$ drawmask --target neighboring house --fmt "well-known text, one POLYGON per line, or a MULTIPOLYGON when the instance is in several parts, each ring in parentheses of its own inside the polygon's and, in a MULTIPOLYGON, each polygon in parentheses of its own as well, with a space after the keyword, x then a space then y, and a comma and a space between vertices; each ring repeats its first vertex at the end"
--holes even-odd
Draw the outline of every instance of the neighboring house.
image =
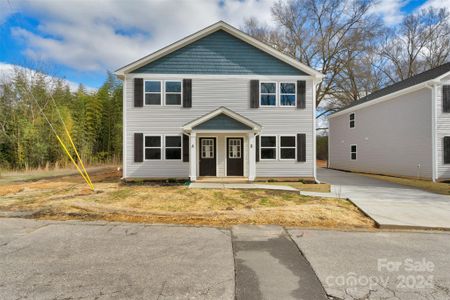
POLYGON ((252 181, 258 178, 288 177, 299 178, 315 178, 315 88, 322 78, 322 74, 223 22, 219 22, 117 70, 116 75, 124 81, 123 110, 123 175, 124 179, 139 178, 190 178, 193 182, 200 176, 212 176, 217 177, 238 176, 252 181))
POLYGON ((329 118, 329 167, 343 170, 411 177, 419 177, 434 180, 445 180, 450 179, 450 62, 394 84, 369 95, 333 114, 329 118))

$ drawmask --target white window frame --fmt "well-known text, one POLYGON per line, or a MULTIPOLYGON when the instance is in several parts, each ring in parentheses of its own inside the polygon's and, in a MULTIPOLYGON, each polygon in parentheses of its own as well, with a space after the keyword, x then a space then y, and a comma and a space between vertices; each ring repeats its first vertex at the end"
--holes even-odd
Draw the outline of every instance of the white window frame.
MULTIPOLYGON (((217 137, 215 141, 214 142, 215 137, 208 137, 210 136, 203 137, 202 135, 200 142, 199 141, 200 147, 199 159, 216 159, 217 162, 217 149, 216 151, 217 145, 216 146, 217 141, 217 137), (214 157, 203 157, 203 141, 208 139, 211 140, 213 140, 212 147, 214 148, 212 152, 213 156, 214 157)), ((216 169, 216 173, 217 175, 217 171, 216 169)))
POLYGON ((182 80, 178 80, 174 79, 172 80, 164 80, 163 86, 164 92, 164 106, 177 107, 181 107, 183 104, 183 82, 182 80), (166 89, 166 82, 179 82, 181 87, 181 92, 167 92, 166 89), (180 104, 167 104, 166 101, 166 95, 168 94, 172 94, 176 95, 180 94, 180 104))
POLYGON ((350 147, 350 160, 352 161, 356 161, 358 158, 358 149, 357 144, 351 144, 350 147), (352 151, 352 147, 355 146, 356 150, 357 151, 352 151), (356 156, 356 158, 354 159, 352 158, 353 152, 356 156))
POLYGON ((171 161, 182 161, 183 159, 183 138, 182 134, 168 134, 164 135, 164 160, 171 161), (166 137, 175 137, 175 136, 180 138, 180 147, 167 147, 166 142, 166 137), (180 149, 180 159, 168 159, 166 156, 166 149, 180 149))
POLYGON ((164 102, 164 82, 163 80, 151 79, 145 79, 144 82, 143 87, 143 91, 144 97, 143 102, 144 106, 163 106, 164 102), (155 92, 146 92, 145 88, 146 84, 144 83, 149 82, 153 82, 160 82, 161 89, 159 93, 155 92), (159 105, 155 104, 146 104, 146 94, 160 94, 160 100, 161 100, 159 105))
POLYGON ((279 82, 278 83, 278 105, 281 107, 296 108, 297 106, 297 86, 296 82, 288 81, 281 81, 279 82), (292 95, 292 93, 282 93, 281 90, 281 84, 294 84, 294 94, 295 100, 294 105, 282 105, 281 100, 281 96, 284 95, 292 95))
POLYGON ((144 161, 159 161, 164 160, 164 155, 163 151, 164 147, 164 135, 158 134, 144 134, 143 147, 143 151, 144 161), (160 149, 161 152, 160 159, 148 159, 146 158, 146 154, 145 150, 147 149, 160 149), (145 143, 146 137, 160 137, 160 147, 146 147, 145 143))
POLYGON ((258 136, 260 137, 259 146, 259 153, 260 161, 274 161, 278 159, 278 144, 279 146, 278 140, 278 136, 274 134, 266 134, 258 136), (263 147, 262 144, 262 137, 275 137, 275 141, 276 145, 273 147, 263 147), (262 154, 261 156, 262 150, 264 148, 274 148, 275 150, 275 158, 262 158, 262 154))
POLYGON ((276 81, 260 81, 259 84, 259 106, 262 107, 269 107, 269 108, 278 106, 278 82, 276 81), (261 100, 261 96, 264 95, 272 95, 274 94, 275 96, 275 105, 262 105, 261 100), (271 83, 275 84, 275 93, 261 93, 261 85, 265 83, 271 83))
POLYGON ((294 134, 283 134, 278 136, 279 140, 278 143, 279 153, 278 158, 279 156, 279 160, 296 161, 297 157, 297 136, 294 134), (286 147, 287 146, 283 147, 281 145, 281 138, 284 137, 294 137, 295 141, 295 145, 293 148, 292 146, 286 147), (282 158, 281 153, 281 149, 285 148, 283 149, 289 149, 294 148, 294 158, 282 158))
POLYGON ((226 140, 226 159, 242 159, 243 157, 243 149, 244 147, 243 142, 243 137, 228 137, 227 135, 226 140), (240 146, 239 153, 239 157, 231 157, 229 156, 230 152, 230 146, 233 146, 229 144, 229 140, 239 140, 240 143, 239 148, 240 146))
POLYGON ((350 129, 354 129, 356 126, 356 114, 354 112, 350 112, 348 116, 349 116, 349 127, 350 129), (351 116, 353 115, 353 120, 351 120, 351 116), (351 125, 353 121, 353 128, 351 125))

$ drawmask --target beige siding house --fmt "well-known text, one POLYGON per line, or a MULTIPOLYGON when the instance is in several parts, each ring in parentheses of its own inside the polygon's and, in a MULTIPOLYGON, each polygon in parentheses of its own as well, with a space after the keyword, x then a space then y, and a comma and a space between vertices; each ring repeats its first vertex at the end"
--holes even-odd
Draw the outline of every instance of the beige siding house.
POLYGON ((315 178, 315 87, 321 80, 322 74, 275 50, 223 22, 219 22, 132 63, 116 71, 116 75, 124 81, 124 102, 123 177, 127 179, 138 178, 189 178, 193 181, 203 178, 218 177, 238 177, 252 181, 261 178, 282 177, 315 178))
POLYGON ((450 62, 380 90, 329 116, 329 167, 334 169, 399 176, 427 178, 434 181, 450 179, 450 62))

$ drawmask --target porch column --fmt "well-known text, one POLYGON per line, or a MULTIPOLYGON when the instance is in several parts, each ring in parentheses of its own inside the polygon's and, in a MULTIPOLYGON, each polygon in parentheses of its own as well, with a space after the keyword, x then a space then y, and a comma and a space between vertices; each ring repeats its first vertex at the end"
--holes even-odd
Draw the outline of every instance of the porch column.
POLYGON ((252 131, 251 133, 248 133, 249 153, 249 172, 248 177, 249 181, 254 181, 256 176, 256 152, 255 135, 252 131))
POLYGON ((197 167, 197 159, 196 140, 196 133, 192 132, 191 131, 190 138, 190 160, 189 158, 190 166, 190 179, 191 181, 195 181, 197 177, 197 171, 196 173, 197 167))

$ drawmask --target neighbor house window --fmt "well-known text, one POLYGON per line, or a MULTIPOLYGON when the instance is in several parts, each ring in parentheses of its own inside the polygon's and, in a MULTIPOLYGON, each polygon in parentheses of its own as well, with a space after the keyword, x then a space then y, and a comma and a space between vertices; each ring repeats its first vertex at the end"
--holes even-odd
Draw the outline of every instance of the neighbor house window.
POLYGON ((443 143, 444 160, 444 164, 450 164, 450 136, 446 136, 445 138, 444 136, 443 143))
POLYGON ((260 158, 269 160, 278 158, 277 157, 277 153, 276 155, 277 149, 277 140, 276 136, 261 136, 260 139, 260 158))
POLYGON ((351 160, 356 160, 357 158, 357 145, 351 145, 351 160))
POLYGON ((165 81, 165 104, 168 105, 181 105, 182 91, 182 86, 181 81, 165 81))
POLYGON ((274 82, 261 82, 260 85, 260 106, 276 106, 276 83, 274 82))
POLYGON ((280 106, 296 106, 296 84, 294 83, 280 83, 280 106))
POLYGON ((144 150, 145 154, 145 160, 160 160, 161 158, 161 151, 162 145, 161 136, 145 136, 144 150))
POLYGON ((161 81, 146 80, 144 85, 145 99, 145 105, 161 105, 161 81))
POLYGON ((350 128, 354 128, 355 126, 355 114, 353 113, 352 112, 349 116, 350 128))
POLYGON ((280 159, 295 159, 296 153, 296 137, 294 136, 280 136, 280 159))
POLYGON ((180 160, 182 156, 182 147, 181 136, 165 136, 165 159, 168 160, 180 160))

